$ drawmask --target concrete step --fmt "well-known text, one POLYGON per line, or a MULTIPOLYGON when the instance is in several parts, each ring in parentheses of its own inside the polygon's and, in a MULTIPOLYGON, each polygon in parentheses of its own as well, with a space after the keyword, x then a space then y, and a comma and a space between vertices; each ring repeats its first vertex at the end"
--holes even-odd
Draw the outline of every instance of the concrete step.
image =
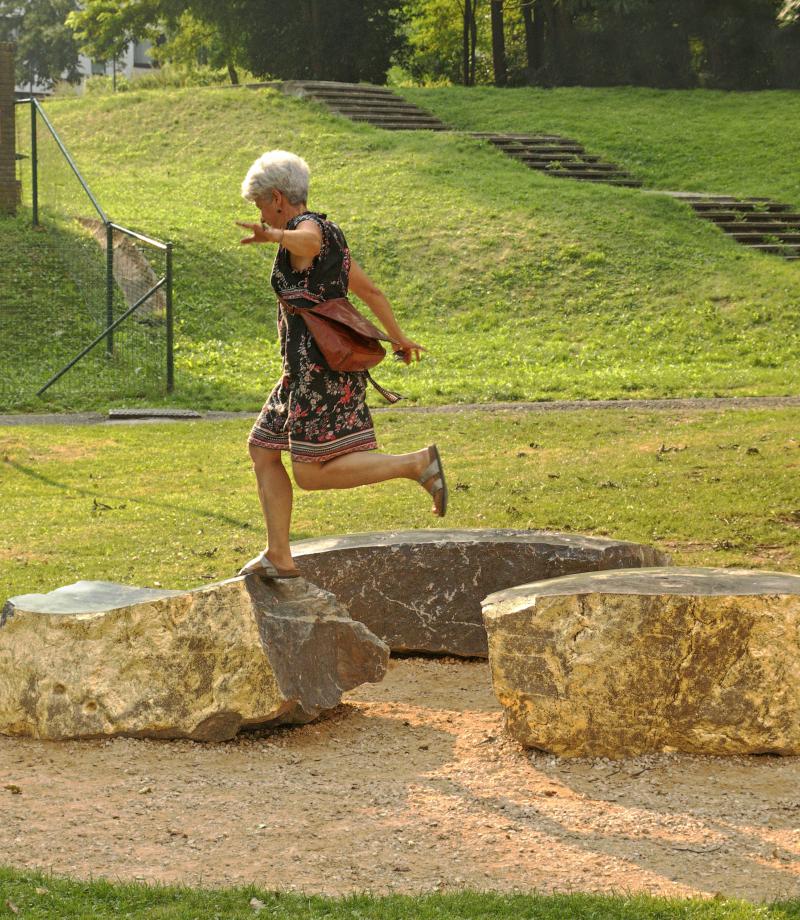
POLYGON ((353 118, 354 120, 363 119, 388 120, 422 120, 441 124, 441 122, 435 117, 423 112, 404 112, 377 110, 358 110, 347 113, 347 117, 353 118))
POLYGON ((758 242, 765 239, 766 236, 776 237, 781 243, 796 244, 800 244, 800 233, 767 232, 755 233, 744 233, 730 232, 728 235, 738 242, 758 242))
POLYGON ((369 101, 325 100, 325 104, 332 108, 342 111, 378 111, 405 112, 431 114, 425 110, 407 103, 390 100, 384 103, 377 103, 369 101))
POLYGON ((388 96, 399 98, 390 88, 366 84, 340 83, 331 81, 294 80, 296 81, 285 81, 284 86, 293 89, 301 89, 311 92, 323 94, 348 93, 356 93, 361 95, 388 96))
POLYGON ((629 187, 641 187, 642 182, 624 174, 606 173, 588 173, 565 172, 556 170, 552 171, 544 171, 549 176, 556 178, 574 179, 582 181, 601 182, 618 185, 623 185, 629 187))
POLYGON ((525 154, 513 155, 513 158, 527 162, 536 163, 575 163, 594 164, 603 162, 601 157, 583 153, 574 153, 569 152, 561 154, 525 154))
POLYGON ((536 148, 528 148, 514 149, 502 148, 503 152, 510 156, 518 158, 526 158, 530 157, 539 158, 549 155, 564 155, 568 154, 581 155, 585 153, 585 149, 578 145, 574 146, 543 146, 536 148))
POLYGON ((704 212, 698 216, 716 223, 735 223, 739 224, 760 223, 768 223, 790 225, 794 225, 800 222, 800 213, 788 212, 778 212, 771 214, 758 212, 746 213, 726 211, 718 212, 704 212))
POLYGON ((800 230, 800 226, 777 222, 753 221, 744 223, 736 221, 729 222, 715 222, 715 225, 727 233, 765 233, 774 234, 795 232, 800 230))
POLYGON ((488 140, 499 146, 512 143, 530 143, 534 144, 547 143, 558 144, 556 143, 575 144, 579 144, 577 140, 557 135, 552 135, 544 134, 540 135, 518 134, 474 133, 471 136, 479 139, 488 140))
POLYGON ((721 206, 726 210, 748 213, 783 213, 792 209, 792 205, 773 202, 758 204, 751 201, 746 201, 720 198, 714 201, 689 201, 691 207, 696 211, 702 213, 710 211, 719 210, 721 206))
POLYGON ((748 246, 748 248, 755 249, 767 253, 774 253, 783 255, 793 258, 800 256, 800 247, 773 243, 766 244, 742 244, 748 246))
POLYGON ((552 161, 542 163, 542 168, 549 172, 565 171, 580 172, 584 172, 588 171, 593 172, 608 172, 626 176, 630 175, 615 164, 611 164, 600 162, 593 163, 577 162, 561 162, 551 166, 552 161))
POLYGON ((357 115, 348 116, 352 121, 367 123, 380 127, 390 127, 394 126, 407 127, 418 127, 436 129, 447 129, 440 122, 417 116, 411 116, 403 117, 387 115, 388 116, 370 115, 359 114, 357 115))

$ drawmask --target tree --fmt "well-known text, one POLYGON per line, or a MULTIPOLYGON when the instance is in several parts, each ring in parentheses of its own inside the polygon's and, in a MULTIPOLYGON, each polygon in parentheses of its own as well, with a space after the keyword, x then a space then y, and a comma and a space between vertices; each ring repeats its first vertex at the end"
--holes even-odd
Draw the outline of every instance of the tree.
POLYGON ((491 0, 491 17, 494 81, 496 86, 505 86, 508 81, 508 73, 505 43, 503 0, 491 0))
POLYGON ((78 66, 79 52, 71 31, 65 24, 66 16, 77 7, 75 0, 0 0, 0 40, 16 42, 16 80, 21 85, 28 84, 31 90, 38 84, 49 88, 61 78, 73 83, 80 81, 81 74, 78 66))
POLYGON ((179 29, 190 24, 209 41, 213 58, 223 58, 235 83, 235 64, 261 77, 384 82, 394 52, 402 43, 398 0, 228 0, 223 5, 216 0, 128 0, 118 5, 108 0, 85 0, 84 9, 73 17, 72 21, 86 47, 93 47, 98 51, 107 44, 113 48, 113 35, 120 43, 147 36, 154 31, 165 35, 166 41, 158 54, 166 60, 171 52, 186 54, 186 45, 179 40, 179 29))

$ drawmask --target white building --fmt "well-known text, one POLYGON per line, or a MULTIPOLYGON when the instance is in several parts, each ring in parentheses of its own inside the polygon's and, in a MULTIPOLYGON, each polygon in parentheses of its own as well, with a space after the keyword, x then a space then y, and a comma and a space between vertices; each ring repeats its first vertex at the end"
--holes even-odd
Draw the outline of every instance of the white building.
MULTIPOLYGON (((148 41, 130 43, 121 57, 116 63, 116 76, 123 76, 130 80, 141 74, 148 72, 155 66, 148 55, 152 44, 148 41)), ((78 68, 82 75, 81 87, 90 76, 97 75, 103 75, 112 76, 114 72, 114 64, 110 62, 95 62, 81 53, 78 68)), ((50 94, 52 90, 34 83, 34 93, 39 96, 50 94)), ((29 84, 15 86, 17 93, 27 94, 30 90, 29 84)))

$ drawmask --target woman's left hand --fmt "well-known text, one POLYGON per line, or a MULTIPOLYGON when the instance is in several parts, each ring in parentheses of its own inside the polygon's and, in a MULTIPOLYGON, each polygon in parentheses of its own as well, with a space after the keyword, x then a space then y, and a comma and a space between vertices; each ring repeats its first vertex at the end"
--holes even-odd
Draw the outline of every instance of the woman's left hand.
POLYGON ((420 352, 426 350, 424 347, 416 343, 404 336, 402 336, 392 341, 395 355, 400 354, 400 358, 406 365, 410 364, 412 359, 419 361, 421 356, 420 352))

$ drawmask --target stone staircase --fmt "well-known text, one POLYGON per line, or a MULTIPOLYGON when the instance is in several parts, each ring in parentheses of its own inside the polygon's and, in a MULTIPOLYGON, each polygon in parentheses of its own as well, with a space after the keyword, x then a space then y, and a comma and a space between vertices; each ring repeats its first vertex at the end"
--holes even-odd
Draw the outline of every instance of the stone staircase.
MULTIPOLYGON (((738 198, 729 196, 666 192, 687 202, 699 217, 712 221, 737 242, 765 253, 776 254, 788 260, 800 260, 800 214, 790 205, 763 198, 738 198)), ((279 84, 253 84, 254 88, 262 85, 279 86, 284 93, 322 103, 332 111, 357 122, 363 122, 388 130, 413 130, 446 131, 451 129, 435 116, 385 87, 324 81, 286 81, 279 84)), ((504 153, 549 176, 635 188, 644 184, 619 166, 587 151, 578 141, 558 135, 546 134, 511 134, 473 131, 470 136, 492 144, 504 153)))
POLYGON ((751 197, 745 198, 717 195, 695 195, 688 193, 669 193, 688 203, 698 216, 712 222, 738 243, 766 253, 778 254, 791 261, 800 260, 800 214, 790 204, 780 203, 768 198, 751 197))
POLYGON ((288 94, 320 102, 336 113, 358 122, 366 122, 374 126, 389 130, 427 130, 438 131, 449 130, 446 125, 429 112, 407 101, 387 88, 363 84, 352 84, 322 81, 286 81, 283 85, 283 91, 288 94))
POLYGON ((521 161, 531 168, 536 169, 556 178, 568 178, 631 187, 641 187, 643 183, 615 164, 604 161, 599 156, 588 154, 583 146, 577 141, 557 135, 543 135, 482 133, 472 133, 473 137, 489 142, 513 158, 521 161))

